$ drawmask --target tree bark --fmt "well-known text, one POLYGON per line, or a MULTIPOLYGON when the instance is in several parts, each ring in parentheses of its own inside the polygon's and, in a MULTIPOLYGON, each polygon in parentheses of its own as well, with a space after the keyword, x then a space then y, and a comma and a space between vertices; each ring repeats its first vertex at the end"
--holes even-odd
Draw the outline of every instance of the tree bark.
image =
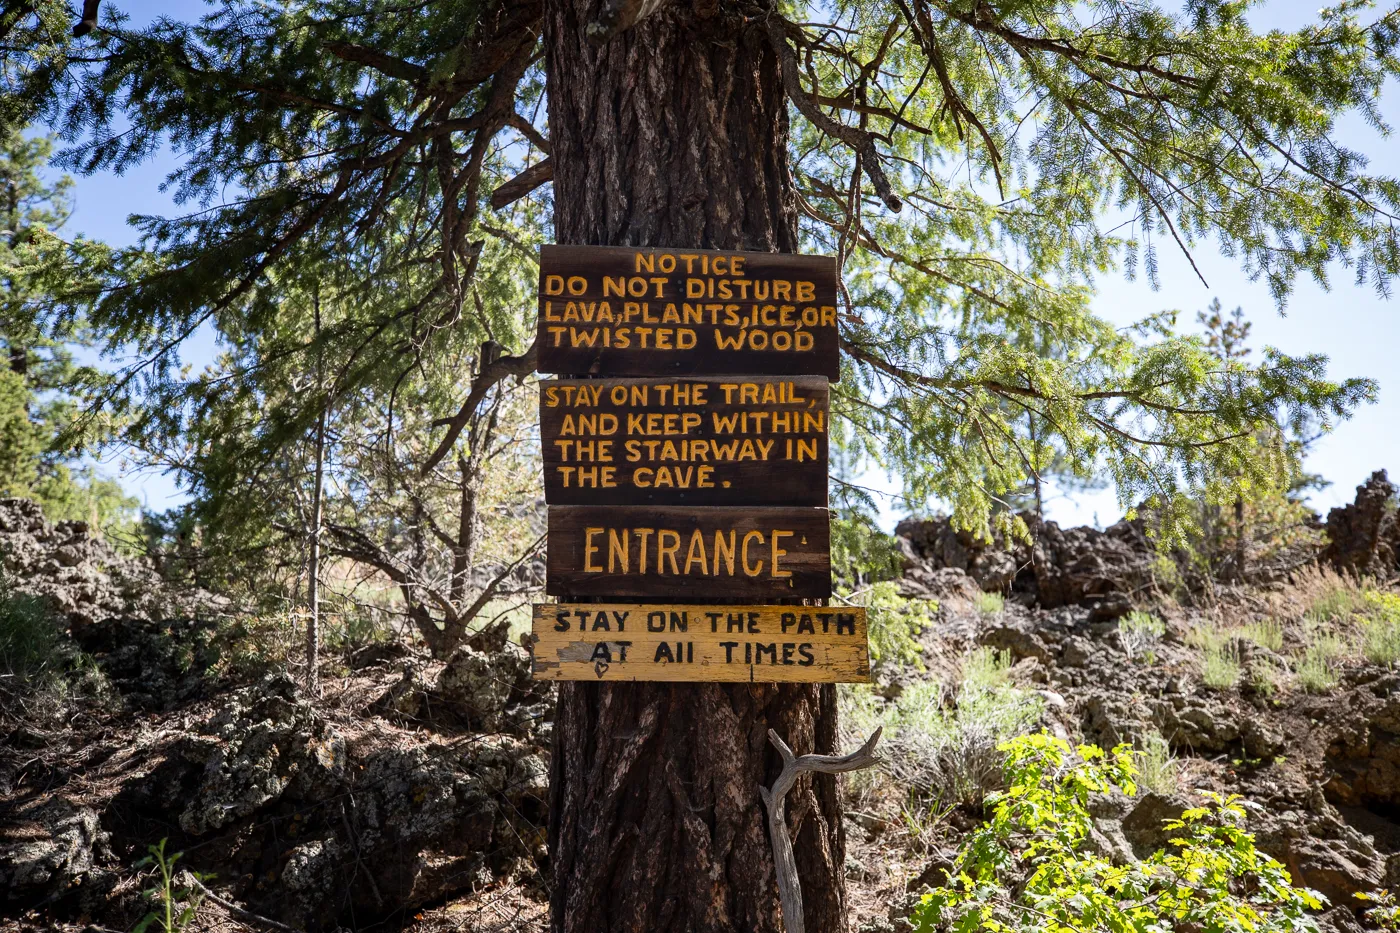
MULTIPOLYGON (((782 926, 773 862, 759 790, 781 771, 781 759, 766 740, 771 726, 799 753, 836 753, 836 699, 832 685, 696 685, 564 683, 560 688, 552 765, 549 839, 553 872, 552 930, 558 933, 651 933, 729 931, 780 933, 782 926)), ((556 237, 559 243, 794 251, 798 244, 795 199, 788 167, 788 120, 778 59, 768 42, 762 9, 723 0, 671 4, 596 47, 588 41, 588 25, 597 22, 603 0, 546 0, 545 35, 556 237)), ((793 834, 809 932, 835 933, 845 928, 844 837, 834 776, 805 776, 792 793, 788 824, 793 834)))

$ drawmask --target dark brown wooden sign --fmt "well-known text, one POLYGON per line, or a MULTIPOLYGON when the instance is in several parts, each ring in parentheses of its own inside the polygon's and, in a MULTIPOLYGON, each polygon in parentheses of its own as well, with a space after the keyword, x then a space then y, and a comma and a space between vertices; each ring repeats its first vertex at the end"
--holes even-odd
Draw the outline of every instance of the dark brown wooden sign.
POLYGON ((829 514, 825 508, 796 508, 557 506, 548 508, 547 594, 567 597, 745 599, 818 598, 830 596, 829 514))
POLYGON ((533 674, 536 678, 558 680, 779 682, 868 682, 869 663, 865 609, 857 607, 714 605, 547 604, 534 606, 532 637, 533 674))
POLYGON ((546 501, 552 505, 826 505, 828 457, 828 384, 825 377, 748 377, 724 378, 553 380, 540 382, 541 435, 545 473, 546 501))
POLYGON ((839 336, 836 317, 837 271, 833 257, 699 250, 545 245, 541 253, 537 344, 540 372, 573 375, 638 376, 711 374, 823 375, 834 381, 839 379, 839 336))

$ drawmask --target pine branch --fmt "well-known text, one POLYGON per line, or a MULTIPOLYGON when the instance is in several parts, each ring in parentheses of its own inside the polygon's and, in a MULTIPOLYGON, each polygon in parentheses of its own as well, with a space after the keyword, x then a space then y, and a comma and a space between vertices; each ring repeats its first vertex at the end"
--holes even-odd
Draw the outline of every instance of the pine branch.
POLYGON ((802 114, 823 133, 844 143, 862 158, 862 166, 880 198, 891 211, 896 212, 902 210, 902 202, 894 193, 881 165, 879 154, 874 144, 874 136, 866 131, 844 124, 823 113, 801 86, 796 55, 786 38, 781 20, 775 17, 769 20, 768 29, 770 43, 781 58, 783 82, 787 95, 802 114))
POLYGON ((427 476, 448 453, 467 424, 476 408, 485 397, 488 391, 498 383, 511 376, 521 378, 534 372, 537 362, 537 347, 533 344, 526 352, 517 357, 502 357, 484 366, 473 380, 467 398, 456 415, 433 423, 434 427, 445 425, 449 428, 443 439, 429 456, 420 470, 420 476, 427 476))
POLYGON ((326 49, 338 58, 351 63, 366 65, 387 76, 419 84, 427 78, 429 72, 423 67, 403 60, 369 47, 349 42, 332 41, 325 44, 326 49))

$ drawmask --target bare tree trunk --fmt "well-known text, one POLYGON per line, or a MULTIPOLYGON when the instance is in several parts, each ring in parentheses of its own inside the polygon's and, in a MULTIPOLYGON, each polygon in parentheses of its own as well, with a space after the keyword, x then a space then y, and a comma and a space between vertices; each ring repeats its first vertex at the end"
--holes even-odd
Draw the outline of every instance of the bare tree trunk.
MULTIPOLYGON (((556 933, 651 933, 727 931, 778 933, 782 928, 773 860, 758 789, 781 773, 781 760, 766 741, 771 726, 800 754, 836 752, 836 700, 832 685, 564 683, 559 694, 552 765, 549 838, 553 871, 552 930, 556 933)), ((545 34, 557 239, 560 243, 795 251, 798 245, 794 194, 788 168, 788 122, 778 57, 768 43, 764 14, 776 8, 771 0, 741 5, 730 0, 672 4, 596 48, 586 40, 586 27, 597 18, 604 0, 546 0, 545 34)), ((809 932, 834 933, 845 929, 844 837, 834 776, 804 776, 792 793, 788 822, 794 837, 809 932)))
POLYGON ((1234 514, 1236 530, 1235 565, 1235 580, 1243 585, 1246 579, 1247 566, 1248 530, 1246 526, 1244 510, 1244 501, 1242 496, 1237 495, 1234 504, 1234 514))
MULTIPOLYGON (((319 658, 320 560, 323 513, 324 460, 326 425, 326 404, 323 399, 316 430, 313 495, 308 562, 308 611, 306 639, 307 669, 305 683, 307 692, 313 696, 319 694, 319 658)), ((319 293, 314 296, 315 334, 319 342, 321 323, 319 293)), ((318 346, 317 375, 318 394, 322 388, 321 379, 320 350, 318 346)))

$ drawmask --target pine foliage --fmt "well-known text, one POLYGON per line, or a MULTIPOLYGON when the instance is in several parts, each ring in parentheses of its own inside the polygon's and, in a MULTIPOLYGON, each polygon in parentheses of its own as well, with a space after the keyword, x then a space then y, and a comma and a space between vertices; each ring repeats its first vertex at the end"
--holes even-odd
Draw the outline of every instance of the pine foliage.
MULTIPOLYGON (((1177 333, 1171 313, 1119 331, 1089 309, 1096 280, 1122 271, 1158 283, 1160 250, 1220 250, 1267 284, 1282 308, 1300 275, 1326 283, 1340 267, 1386 294, 1400 266, 1400 181, 1367 172, 1366 157, 1336 141, 1336 120, 1355 111, 1386 132, 1379 94, 1399 69, 1400 11, 1347 0, 1294 32, 1255 30, 1249 3, 1192 0, 1179 10, 1143 0, 1045 4, 1014 0, 843 0, 751 10, 719 4, 780 56, 795 125, 790 155, 806 249, 837 255, 842 270, 845 376, 833 395, 845 451, 896 473, 913 508, 941 499, 965 527, 1015 526, 1007 497, 1050 472, 1083 480, 1106 472, 1125 504, 1149 501, 1169 519, 1189 495, 1220 503, 1259 496, 1289 481, 1296 458, 1271 425, 1331 427, 1376 394, 1372 381, 1330 379, 1324 358, 1265 349, 1252 361, 1219 358, 1202 339, 1177 333)), ((138 218, 142 245, 110 254, 69 249, 52 307, 83 305, 104 337, 139 354, 102 393, 98 408, 149 451, 203 444, 188 475, 197 488, 233 489, 302 438, 323 409, 374 408, 383 451, 393 451, 405 404, 428 412, 430 442, 412 450, 418 477, 462 454, 469 425, 503 382, 533 369, 530 255, 551 233, 541 2, 331 0, 294 4, 218 0, 204 19, 133 28, 109 5, 90 34, 70 39, 59 4, 37 2, 1 19, 0 114, 46 120, 68 143, 60 161, 77 171, 122 171, 168 144, 182 157, 168 183, 185 214, 138 218), (210 326, 231 349, 216 371, 191 375, 180 368, 181 343, 210 326), (308 295, 335 309, 314 340, 306 327, 308 295), (288 374, 318 366, 327 378, 299 389, 288 374)))

